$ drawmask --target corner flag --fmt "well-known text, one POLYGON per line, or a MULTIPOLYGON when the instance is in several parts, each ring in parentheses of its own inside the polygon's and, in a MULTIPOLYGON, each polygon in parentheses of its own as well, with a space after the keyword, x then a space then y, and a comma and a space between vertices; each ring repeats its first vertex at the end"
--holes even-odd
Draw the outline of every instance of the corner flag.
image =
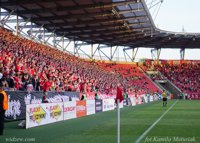
POLYGON ((117 93, 115 102, 117 105, 117 100, 119 100, 119 102, 123 101, 124 99, 121 88, 118 86, 117 87, 117 93))
POLYGON ((117 143, 120 143, 120 110, 119 106, 120 102, 124 100, 124 99, 121 88, 118 86, 117 87, 117 93, 115 102, 117 105, 117 143))

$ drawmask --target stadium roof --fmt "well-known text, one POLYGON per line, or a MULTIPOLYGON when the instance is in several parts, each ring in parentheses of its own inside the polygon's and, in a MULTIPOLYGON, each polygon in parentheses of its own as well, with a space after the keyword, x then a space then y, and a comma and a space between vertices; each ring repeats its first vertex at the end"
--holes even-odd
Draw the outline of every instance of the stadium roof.
POLYGON ((0 0, 1 7, 9 11, 13 11, 25 19, 29 19, 33 22, 39 25, 43 25, 48 31, 54 32, 59 35, 63 35, 68 38, 71 39, 83 41, 90 43, 97 44, 103 44, 115 46, 142 47, 165 48, 200 48, 200 33, 180 33, 165 31, 159 29, 155 26, 146 4, 144 0, 19 0, 21 1, 15 0, 0 0))

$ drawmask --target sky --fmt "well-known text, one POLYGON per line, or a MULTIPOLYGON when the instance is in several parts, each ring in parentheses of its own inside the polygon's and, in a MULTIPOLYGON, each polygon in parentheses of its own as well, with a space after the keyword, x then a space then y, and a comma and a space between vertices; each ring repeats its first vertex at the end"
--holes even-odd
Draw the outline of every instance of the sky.
MULTIPOLYGON (((157 16, 154 22, 157 27, 163 30, 178 32, 182 32, 184 27, 185 32, 192 32, 196 33, 199 32, 200 34, 200 0, 163 0, 163 2, 161 6, 157 16)), ((179 49, 175 50, 168 49, 164 50, 164 48, 161 52, 160 58, 163 59, 180 59, 180 51, 179 49)), ((193 50, 189 49, 191 50, 186 50, 185 55, 185 59, 193 59, 200 60, 200 49, 195 49, 193 50)), ((139 49, 138 53, 136 57, 137 58, 142 58, 146 57, 151 58, 151 54, 150 49, 139 49)), ((154 9, 157 7, 150 9, 150 13, 154 13, 154 9)), ((154 20, 156 14, 155 14, 151 16, 154 20)), ((153 0, 147 0, 147 3, 151 2, 153 0)))
POLYGON ((163 0, 160 10, 157 17, 155 21, 154 21, 156 25, 157 26, 162 29, 172 31, 178 32, 182 32, 183 26, 186 32, 196 32, 194 33, 200 32, 200 0, 163 0))

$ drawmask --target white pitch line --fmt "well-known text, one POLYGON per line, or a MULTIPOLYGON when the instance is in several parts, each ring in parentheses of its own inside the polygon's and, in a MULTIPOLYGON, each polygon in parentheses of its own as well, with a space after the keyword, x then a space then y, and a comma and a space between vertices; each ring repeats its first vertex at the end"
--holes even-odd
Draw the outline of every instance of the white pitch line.
POLYGON ((140 142, 149 132, 162 118, 166 115, 169 111, 178 101, 178 99, 175 103, 174 101, 174 104, 171 105, 168 109, 169 110, 167 110, 154 122, 142 135, 137 139, 135 143, 140 143, 140 142))

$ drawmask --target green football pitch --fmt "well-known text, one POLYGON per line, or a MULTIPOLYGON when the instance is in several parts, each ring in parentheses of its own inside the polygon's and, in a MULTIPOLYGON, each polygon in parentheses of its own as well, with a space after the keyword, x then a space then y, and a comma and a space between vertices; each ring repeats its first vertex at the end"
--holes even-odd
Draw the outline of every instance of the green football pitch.
MULTIPOLYGON (((165 143, 169 142, 182 143, 200 143, 200 101, 178 100, 172 100, 168 102, 167 107, 162 107, 162 101, 132 107, 128 107, 121 109, 121 143, 133 143, 137 142, 156 143, 165 143)), ((75 119, 68 120, 33 128, 28 129, 24 129, 17 127, 19 121, 15 122, 9 122, 5 124, 5 135, 0 137, 0 143, 17 142, 45 143, 116 143, 116 130, 117 114, 116 110, 112 110, 114 111, 110 111, 75 119)))

